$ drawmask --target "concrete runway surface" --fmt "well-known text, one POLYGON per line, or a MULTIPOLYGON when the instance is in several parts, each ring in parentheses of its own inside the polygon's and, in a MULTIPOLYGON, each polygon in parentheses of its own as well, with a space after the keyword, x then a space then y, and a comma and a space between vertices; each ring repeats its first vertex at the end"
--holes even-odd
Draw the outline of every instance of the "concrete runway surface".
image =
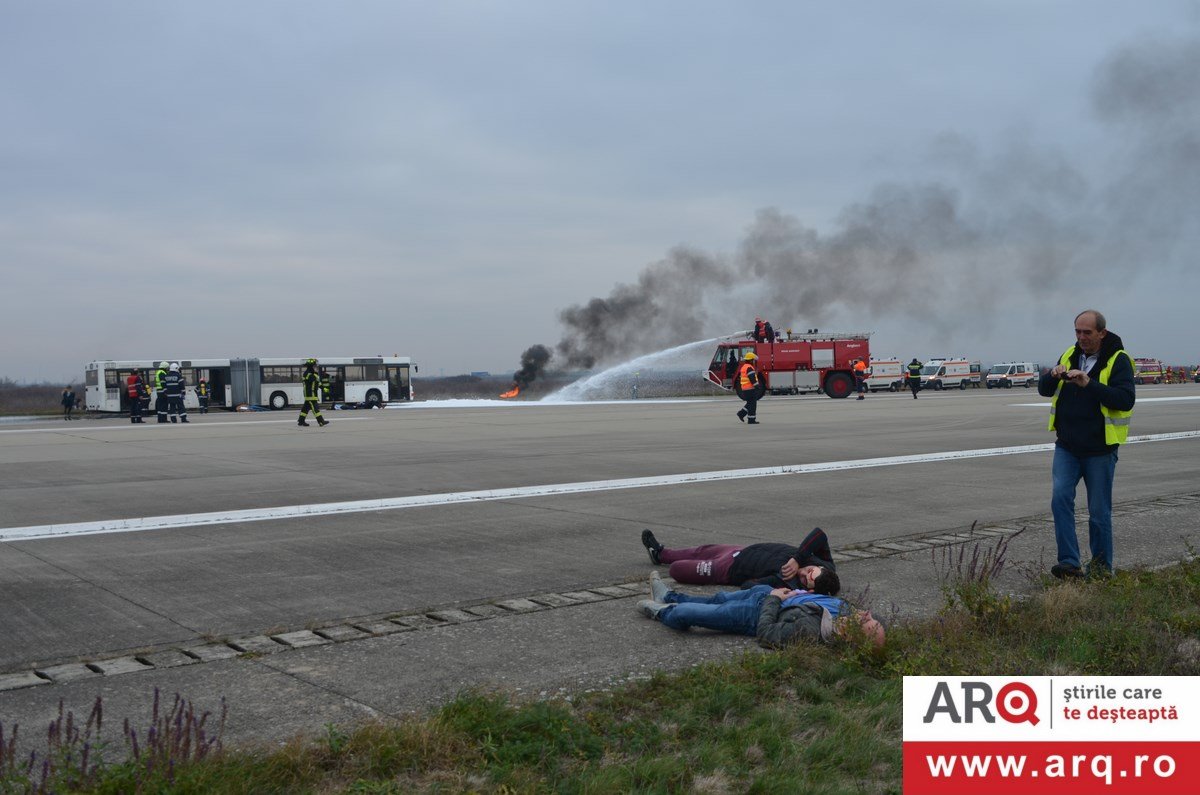
MULTIPOLYGON (((435 705, 464 687, 498 688, 533 696, 583 691, 756 648, 750 639, 700 633, 678 634, 638 617, 632 609, 650 567, 638 535, 648 526, 669 546, 796 540, 816 525, 830 533, 846 590, 906 616, 930 611, 938 597, 931 555, 950 544, 998 538, 1027 526, 1013 546, 1027 577, 1011 579, 1015 591, 1054 560, 1049 508, 1048 400, 1021 389, 873 395, 863 401, 807 397, 766 399, 756 428, 737 422, 735 399, 530 406, 438 406, 436 402, 374 412, 329 412, 330 427, 298 428, 293 412, 192 415, 189 425, 131 425, 120 417, 0 426, 0 721, 43 728, 61 700, 81 713, 101 693, 109 715, 145 716, 154 687, 182 694, 211 710, 224 695, 230 703, 229 740, 269 742, 366 715, 394 715, 435 705)), ((1140 387, 1131 433, 1143 441, 1122 448, 1115 481, 1117 566, 1154 565, 1181 559, 1196 542, 1200 501, 1200 384, 1140 387)))

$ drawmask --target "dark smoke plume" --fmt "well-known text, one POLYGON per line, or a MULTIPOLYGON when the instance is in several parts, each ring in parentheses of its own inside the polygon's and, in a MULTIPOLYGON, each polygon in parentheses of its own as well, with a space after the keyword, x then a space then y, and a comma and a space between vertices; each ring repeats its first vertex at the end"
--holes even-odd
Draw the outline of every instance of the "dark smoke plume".
POLYGON ((1091 96, 1097 119, 1112 135, 1110 161, 1079 165, 1063 152, 1043 149, 1026 140, 1013 140, 997 154, 981 155, 972 142, 954 135, 941 136, 931 147, 930 181, 911 184, 885 183, 842 211, 830 233, 821 233, 775 208, 760 211, 733 256, 723 257, 681 247, 644 269, 634 284, 619 284, 607 298, 594 298, 559 313, 565 332, 556 349, 569 367, 589 367, 748 327, 757 314, 781 328, 792 322, 811 328, 850 318, 853 331, 884 318, 906 319, 936 334, 954 334, 957 342, 977 344, 994 336, 996 295, 1062 315, 1075 305, 1078 286, 1108 279, 1117 285, 1151 269, 1187 268, 1200 237, 1200 54, 1200 41, 1194 40, 1145 41, 1119 52, 1098 67, 1091 96))
POLYGON ((522 353, 520 369, 513 375, 513 385, 523 390, 539 377, 552 356, 550 349, 540 344, 535 344, 522 353))

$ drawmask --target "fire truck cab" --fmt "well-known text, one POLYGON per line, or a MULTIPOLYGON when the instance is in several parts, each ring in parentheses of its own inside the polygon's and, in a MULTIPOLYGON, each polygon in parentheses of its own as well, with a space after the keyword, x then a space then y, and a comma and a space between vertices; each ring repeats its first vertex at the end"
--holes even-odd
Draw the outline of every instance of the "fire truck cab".
POLYGON ((853 392, 855 384, 851 363, 858 358, 869 361, 869 333, 837 334, 816 333, 796 334, 788 333, 785 338, 770 342, 756 342, 752 340, 739 340, 720 343, 703 377, 712 384, 727 390, 734 390, 733 381, 739 363, 747 351, 757 354, 756 368, 763 377, 768 392, 775 395, 808 393, 822 391, 832 398, 846 398, 853 392))

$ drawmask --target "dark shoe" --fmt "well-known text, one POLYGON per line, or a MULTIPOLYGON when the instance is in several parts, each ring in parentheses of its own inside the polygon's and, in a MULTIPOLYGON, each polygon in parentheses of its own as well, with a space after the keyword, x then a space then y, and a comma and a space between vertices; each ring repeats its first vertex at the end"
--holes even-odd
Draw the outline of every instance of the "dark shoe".
POLYGON ((666 603, 670 590, 662 580, 657 571, 653 571, 650 576, 650 585, 652 601, 660 603, 666 603))
POLYGON ((178 418, 174 417, 170 417, 170 421, 172 424, 176 424, 178 422, 178 418))
POLYGON ((755 417, 751 417, 747 420, 747 424, 759 424, 756 418, 755 417))
POLYGON ((323 427, 329 424, 330 424, 330 422, 322 418, 318 418, 318 426, 323 427))
POLYGON ((189 421, 187 417, 182 417, 181 420, 182 423, 188 423, 189 421))
POLYGON ((742 409, 737 412, 738 420, 744 422, 747 414, 746 410, 742 409))
POLYGON ((864 400, 864 396, 860 395, 857 398, 857 400, 864 400))
POLYGON ((300 418, 298 421, 298 425, 301 426, 305 427, 309 427, 309 425, 305 420, 304 418, 300 418))
POLYGON ((1051 568, 1051 575, 1061 580, 1076 579, 1082 579, 1086 576, 1083 570, 1077 566, 1062 564, 1057 564, 1051 568))
POLYGON ((660 553, 663 548, 662 544, 658 542, 650 529, 643 529, 641 539, 643 544, 646 548, 653 565, 660 565, 660 553))
POLYGON ((666 609, 669 605, 651 600, 640 600, 637 604, 637 609, 644 615, 649 618, 658 619, 662 611, 666 609))

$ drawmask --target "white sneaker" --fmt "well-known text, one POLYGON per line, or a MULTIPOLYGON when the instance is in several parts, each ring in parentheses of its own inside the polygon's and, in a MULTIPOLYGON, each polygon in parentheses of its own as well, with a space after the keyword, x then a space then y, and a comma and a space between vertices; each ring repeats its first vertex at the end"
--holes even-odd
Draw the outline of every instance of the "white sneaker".
POLYGON ((665 603, 670 590, 662 580, 657 571, 653 571, 650 575, 650 585, 652 600, 659 603, 665 603))

